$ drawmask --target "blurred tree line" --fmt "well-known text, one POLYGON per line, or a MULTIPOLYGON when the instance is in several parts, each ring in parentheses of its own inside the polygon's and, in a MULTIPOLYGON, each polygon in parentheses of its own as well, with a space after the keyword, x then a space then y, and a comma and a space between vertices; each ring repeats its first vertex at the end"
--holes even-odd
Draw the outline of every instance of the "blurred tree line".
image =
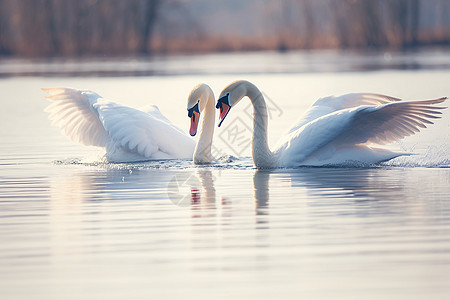
POLYGON ((100 53, 111 54, 148 53, 151 48, 150 42, 152 38, 153 30, 163 0, 106 0, 102 1, 88 0, 0 0, 0 54, 37 55, 35 56, 99 54, 100 53))
POLYGON ((230 0, 226 1, 212 0, 15 0, 0 0, 0 55, 43 56, 120 55, 134 55, 161 52, 245 50, 340 48, 392 48, 397 49, 434 44, 448 45, 450 41, 450 1, 446 0, 285 0, 278 1, 264 0, 230 0))
POLYGON ((442 0, 344 0, 337 1, 329 0, 314 1, 310 0, 288 0, 282 8, 284 12, 283 18, 287 37, 283 43, 288 45, 293 43, 288 39, 296 29, 303 28, 303 38, 300 38, 294 47, 313 48, 323 45, 345 48, 390 48, 401 49, 430 44, 450 44, 450 22, 447 21, 450 10, 450 1, 442 0), (295 13, 304 23, 293 26, 285 21, 296 18, 295 13))

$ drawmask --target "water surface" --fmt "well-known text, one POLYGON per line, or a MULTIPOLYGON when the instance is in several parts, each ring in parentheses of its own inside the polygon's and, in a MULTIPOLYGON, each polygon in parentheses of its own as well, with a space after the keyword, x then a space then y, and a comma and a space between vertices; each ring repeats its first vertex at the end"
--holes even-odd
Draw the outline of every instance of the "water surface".
MULTIPOLYGON (((408 99, 426 99, 450 95, 450 70, 394 71, 373 72, 213 75, 183 75, 160 77, 127 77, 79 78, 13 77, 0 80, 2 93, 0 127, 0 293, 1 299, 175 299, 297 299, 301 298, 366 299, 443 299, 449 295, 450 261, 450 119, 448 115, 420 134, 389 147, 416 153, 380 166, 344 168, 307 168, 258 171, 253 168, 248 147, 231 140, 225 126, 216 130, 215 153, 233 156, 212 166, 196 167, 188 161, 153 162, 129 164, 110 164, 101 162, 102 151, 72 143, 51 126, 43 109, 47 104, 39 87, 64 86, 92 89, 105 96, 132 106, 156 103, 165 115, 182 128, 188 129, 185 103, 189 90, 198 82, 208 82, 217 94, 230 81, 243 77, 256 83, 270 99, 269 139, 272 144, 315 99, 325 95, 364 91, 377 92, 408 99)), ((252 120, 243 104, 229 115, 229 123, 244 132, 252 120)))

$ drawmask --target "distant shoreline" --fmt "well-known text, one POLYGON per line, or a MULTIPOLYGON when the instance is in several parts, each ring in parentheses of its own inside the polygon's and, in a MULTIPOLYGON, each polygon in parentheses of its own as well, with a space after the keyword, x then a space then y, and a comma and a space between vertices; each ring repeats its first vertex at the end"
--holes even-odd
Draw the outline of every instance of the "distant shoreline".
POLYGON ((98 77, 111 76, 115 77, 146 76, 194 75, 217 74, 306 73, 337 72, 371 71, 388 70, 450 70, 450 53, 449 48, 443 47, 417 48, 410 51, 379 51, 331 50, 302 50, 281 52, 275 51, 229 52, 193 54, 158 54, 142 56, 107 56, 32 58, 10 57, 0 57, 0 77, 34 76, 55 77, 61 76, 90 77, 98 77))

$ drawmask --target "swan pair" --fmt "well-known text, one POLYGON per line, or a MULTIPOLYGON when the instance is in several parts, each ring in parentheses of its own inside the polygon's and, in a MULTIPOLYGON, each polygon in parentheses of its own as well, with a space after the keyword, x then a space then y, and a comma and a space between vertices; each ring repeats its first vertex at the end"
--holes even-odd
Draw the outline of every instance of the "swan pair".
POLYGON ((253 161, 257 168, 267 168, 332 165, 346 164, 350 161, 371 164, 389 160, 408 153, 397 153, 384 149, 376 148, 372 145, 382 145, 391 143, 418 132, 420 128, 426 128, 426 124, 434 124, 429 120, 439 118, 440 110, 447 107, 433 106, 446 101, 446 97, 432 100, 418 101, 401 101, 397 98, 376 94, 360 93, 348 94, 337 97, 332 96, 319 99, 303 114, 279 141, 272 152, 269 147, 267 140, 268 114, 265 100, 260 90, 253 84, 248 81, 240 80, 230 84, 222 91, 214 108, 215 98, 213 92, 207 84, 199 84, 189 94, 187 106, 188 116, 191 120, 190 135, 196 135, 200 116, 204 111, 199 139, 197 143, 162 115, 156 106, 147 106, 138 110, 109 101, 90 91, 55 88, 43 90, 50 94, 46 97, 53 102, 46 108, 54 125, 59 126, 64 134, 73 140, 86 145, 105 147, 107 160, 111 162, 123 162, 166 159, 192 159, 197 164, 206 164, 212 162, 211 147, 215 124, 215 108, 220 109, 219 122, 220 126, 232 108, 244 97, 248 97, 252 103, 254 114, 252 146, 253 161))

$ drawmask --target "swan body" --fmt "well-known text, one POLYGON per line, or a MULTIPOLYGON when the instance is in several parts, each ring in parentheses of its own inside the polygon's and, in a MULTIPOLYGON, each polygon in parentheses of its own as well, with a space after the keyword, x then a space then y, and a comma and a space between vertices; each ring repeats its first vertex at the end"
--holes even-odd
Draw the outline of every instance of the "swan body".
MULTIPOLYGON (((60 127, 63 134, 75 141, 84 145, 102 147, 106 149, 105 159, 110 162, 131 162, 153 160, 180 159, 192 159, 195 155, 194 151, 196 147, 195 141, 166 118, 155 105, 148 105, 139 109, 131 108, 103 98, 96 93, 88 90, 81 90, 69 88, 49 88, 43 90, 49 94, 45 97, 52 102, 45 110, 50 113, 49 117, 53 125, 60 127)), ((201 96, 202 106, 207 105, 202 102, 210 99, 211 88, 203 84, 195 87, 193 91, 201 96)), ((203 140, 212 140, 212 135, 204 136, 203 140)), ((215 104, 210 104, 213 108, 215 104)), ((203 149, 206 153, 208 149, 203 149)))
POLYGON ((257 168, 266 168, 335 165, 344 165, 350 162, 356 162, 366 164, 373 164, 389 160, 401 155, 408 155, 408 153, 397 153, 384 149, 373 147, 391 143, 420 131, 419 128, 426 128, 426 124, 433 124, 429 119, 439 118, 440 110, 446 107, 432 106, 443 102, 448 98, 420 101, 403 101, 399 99, 383 95, 358 93, 345 95, 337 97, 332 96, 317 100, 295 123, 278 142, 272 151, 268 148, 267 137, 268 116, 266 104, 263 95, 257 87, 248 81, 236 81, 228 86, 222 91, 216 107, 221 109, 219 127, 229 110, 246 95, 253 103, 254 117, 252 147, 253 162, 257 168))

